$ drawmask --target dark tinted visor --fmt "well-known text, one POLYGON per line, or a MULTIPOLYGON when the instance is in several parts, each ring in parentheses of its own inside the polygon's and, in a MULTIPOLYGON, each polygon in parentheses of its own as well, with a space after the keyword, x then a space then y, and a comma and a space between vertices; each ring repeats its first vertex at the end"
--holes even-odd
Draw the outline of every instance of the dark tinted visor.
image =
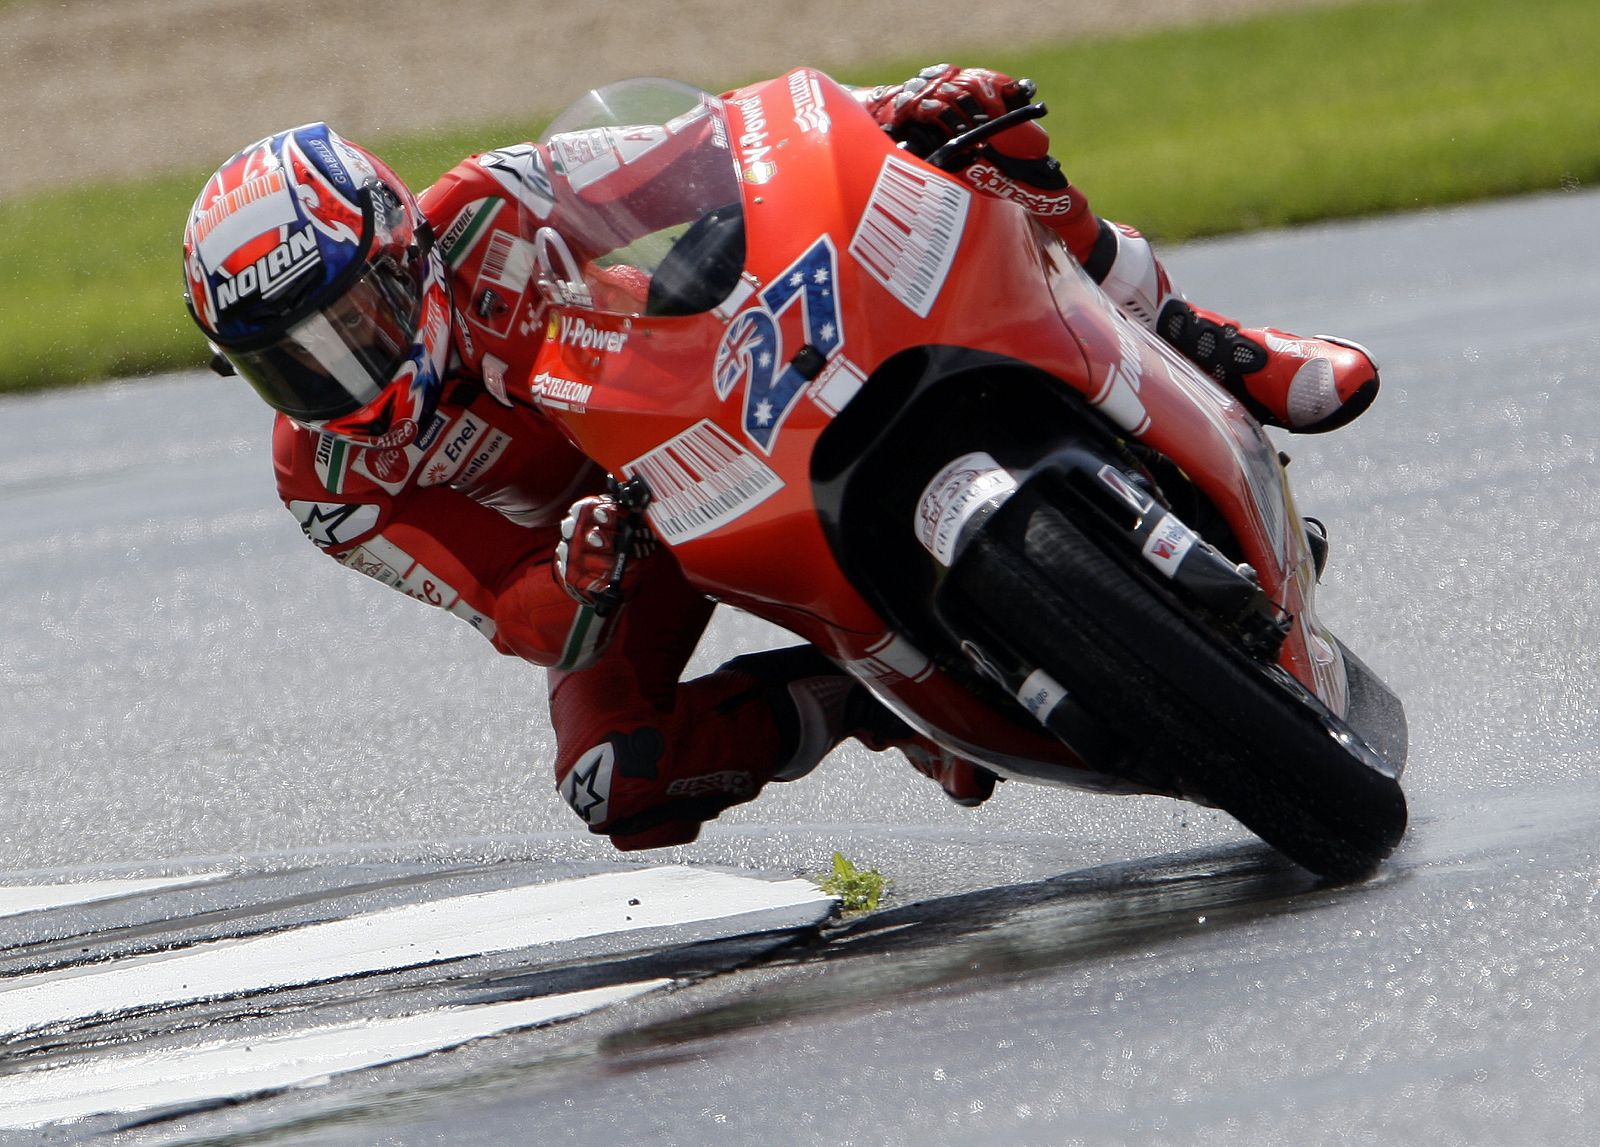
POLYGON ((351 414, 377 400, 413 347, 422 307, 426 258, 415 246, 398 251, 388 245, 379 245, 378 253, 349 287, 324 306, 296 322, 273 342, 250 350, 226 349, 227 358, 270 406, 303 423, 316 423, 351 414))

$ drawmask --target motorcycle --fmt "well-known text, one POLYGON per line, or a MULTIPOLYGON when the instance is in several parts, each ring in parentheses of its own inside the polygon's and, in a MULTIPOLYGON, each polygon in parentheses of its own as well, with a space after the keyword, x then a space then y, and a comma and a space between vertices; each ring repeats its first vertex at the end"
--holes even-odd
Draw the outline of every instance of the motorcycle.
POLYGON ((716 97, 667 80, 635 80, 595 90, 554 120, 523 171, 560 213, 524 216, 548 336, 528 378, 506 383, 510 399, 537 407, 609 472, 698 590, 789 629, 837 661, 919 732, 1004 777, 1108 792, 1161 794, 1221 809, 1312 873, 1343 880, 1368 874, 1404 835, 1406 727, 1402 703, 1314 614, 1317 567, 1278 452, 1246 410, 1163 342, 1119 312, 1052 234, 1015 204, 976 190, 961 174, 984 156, 986 139, 1046 109, 1031 104, 952 140, 924 160, 896 146, 845 88, 815 70, 801 69, 716 97))

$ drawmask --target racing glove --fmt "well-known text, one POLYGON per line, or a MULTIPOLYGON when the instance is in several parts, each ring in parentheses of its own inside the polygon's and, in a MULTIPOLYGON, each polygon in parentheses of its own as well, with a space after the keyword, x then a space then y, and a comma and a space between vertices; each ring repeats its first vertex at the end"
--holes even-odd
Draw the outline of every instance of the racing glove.
POLYGON ((570 596, 605 618, 628 600, 637 587, 645 559, 654 551, 656 542, 643 516, 609 493, 587 496, 573 503, 560 526, 561 538, 551 567, 555 580, 570 596))
MULTIPOLYGON (((875 88, 866 94, 864 104, 887 133, 917 156, 927 156, 949 139, 1032 101, 1037 91, 1033 82, 986 69, 940 64, 927 68, 903 83, 875 88)), ((1069 184, 1057 161, 1049 156, 1049 134, 1035 121, 1028 121, 999 134, 977 150, 963 171, 964 178, 979 190, 1017 203, 1033 214, 1047 219, 1071 214, 1076 204, 1069 184)))

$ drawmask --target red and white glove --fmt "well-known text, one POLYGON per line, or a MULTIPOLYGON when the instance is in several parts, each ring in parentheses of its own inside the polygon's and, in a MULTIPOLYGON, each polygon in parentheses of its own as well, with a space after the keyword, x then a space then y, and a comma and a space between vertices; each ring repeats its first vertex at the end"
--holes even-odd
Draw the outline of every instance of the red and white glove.
POLYGON ((603 617, 620 607, 635 592, 642 570, 642 560, 654 552, 656 542, 642 515, 623 506, 612 494, 597 494, 575 501, 560 526, 562 540, 557 545, 552 570, 556 582, 573 598, 603 617))
POLYGON ((1037 89, 1031 80, 1014 78, 991 70, 941 64, 928 67, 904 83, 877 87, 866 96, 866 106, 877 121, 892 137, 914 145, 931 142, 934 146, 1031 101, 1037 89))
MULTIPOLYGON (((925 157, 949 139, 1032 101, 1037 89, 1031 80, 1014 78, 991 70, 942 64, 926 68, 905 83, 874 88, 865 98, 865 105, 883 129, 914 154, 925 157)), ((1074 197, 1059 164, 1049 156, 1049 135, 1036 121, 1028 121, 1000 133, 975 151, 962 176, 978 190, 1016 202, 1033 214, 1046 217, 1067 215, 1074 209, 1074 197)))

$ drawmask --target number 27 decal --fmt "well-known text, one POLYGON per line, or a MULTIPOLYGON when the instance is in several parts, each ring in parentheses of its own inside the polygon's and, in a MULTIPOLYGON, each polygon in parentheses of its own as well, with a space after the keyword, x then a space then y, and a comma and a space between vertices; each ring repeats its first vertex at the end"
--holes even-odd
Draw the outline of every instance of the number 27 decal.
POLYGON ((830 239, 825 234, 760 293, 756 304, 737 315, 726 331, 716 353, 714 376, 718 397, 725 401, 741 383, 745 382, 744 429, 751 440, 769 453, 781 423, 809 381, 815 378, 823 363, 843 342, 836 288, 837 255, 830 239), (793 355, 785 356, 782 323, 787 311, 799 304, 802 344, 793 355))

